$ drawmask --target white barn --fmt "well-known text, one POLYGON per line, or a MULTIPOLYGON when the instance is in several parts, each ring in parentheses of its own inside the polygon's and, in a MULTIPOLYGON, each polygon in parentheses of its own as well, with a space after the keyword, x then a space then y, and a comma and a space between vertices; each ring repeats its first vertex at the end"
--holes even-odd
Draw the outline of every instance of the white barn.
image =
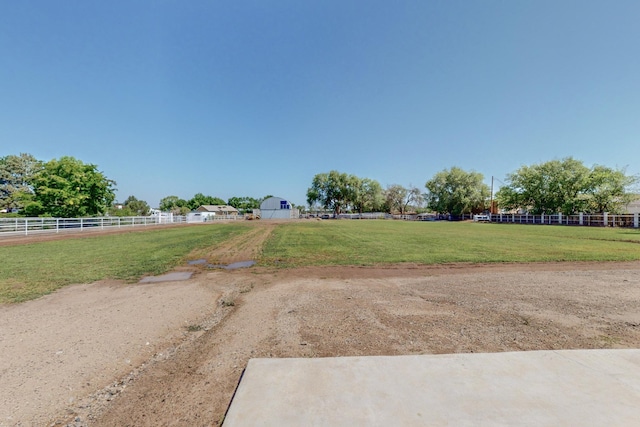
POLYGON ((261 219, 290 219, 299 217, 298 209, 292 207, 292 204, 288 201, 279 197, 270 197, 261 202, 260 209, 260 213, 261 219))

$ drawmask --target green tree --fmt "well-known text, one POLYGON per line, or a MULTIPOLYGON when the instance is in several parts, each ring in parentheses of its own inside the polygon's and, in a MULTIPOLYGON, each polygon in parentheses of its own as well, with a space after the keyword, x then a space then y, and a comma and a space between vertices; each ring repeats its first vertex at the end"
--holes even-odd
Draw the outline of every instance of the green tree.
POLYGON ((389 213, 399 212, 401 214, 406 214, 409 210, 411 208, 415 210, 419 209, 424 203, 424 197, 419 188, 411 186, 407 188, 397 184, 389 185, 385 192, 385 203, 389 213))
POLYGON ((149 214, 150 208, 147 202, 143 200, 139 200, 133 195, 127 198, 123 204, 124 208, 131 212, 132 216, 146 216, 149 214))
POLYGON ((353 208, 360 213, 378 211, 383 208, 384 198, 382 187, 377 181, 368 178, 364 178, 358 180, 355 190, 355 196, 353 202, 353 208))
POLYGON ((406 188, 398 184, 388 185, 384 193, 385 199, 385 204, 389 213, 396 213, 404 214, 404 202, 407 196, 408 192, 406 188))
POLYGON ((412 186, 410 186, 408 190, 407 196, 405 198, 404 209, 402 210, 406 213, 410 207, 414 211, 418 211, 422 207, 424 203, 425 197, 419 188, 412 186))
POLYGON ((182 199, 175 195, 171 195, 163 198, 160 200, 159 209, 164 212, 169 212, 178 215, 184 215, 189 212, 188 202, 186 200, 182 199))
POLYGON ((357 190, 360 178, 333 170, 328 173, 323 173, 315 175, 312 181, 312 185, 307 191, 307 201, 310 207, 318 203, 326 209, 331 209, 337 215, 348 209, 349 205, 353 205, 357 195, 357 190))
POLYGON ((258 209, 260 206, 260 200, 250 197, 232 197, 228 200, 227 204, 237 209, 242 214, 253 211, 253 209, 258 209))
POLYGON ((217 197, 210 196, 206 196, 202 193, 196 193, 194 197, 187 202, 187 207, 194 210, 201 206, 206 205, 225 205, 226 203, 224 200, 217 197))
POLYGON ((30 154, 22 153, 18 155, 10 155, 0 158, 0 209, 23 209, 25 205, 33 199, 33 178, 42 167, 42 162, 38 160, 30 154))
POLYGON ((180 200, 178 196, 172 195, 164 197, 160 200, 159 205, 159 209, 164 212, 169 212, 176 207, 179 200, 180 200))
POLYGON ((624 207, 638 196, 633 193, 632 186, 638 183, 638 177, 626 175, 625 170, 618 170, 603 166, 595 165, 591 170, 589 174, 587 188, 585 192, 586 196, 586 207, 585 212, 592 213, 600 213, 605 212, 618 213, 622 213, 624 207))
POLYGON ((122 217, 126 217, 135 216, 137 215, 128 208, 121 204, 117 202, 114 202, 114 203, 109 210, 108 213, 109 216, 122 217))
POLYGON ((556 213, 573 214, 580 212, 618 212, 632 199, 628 189, 637 182, 637 178, 625 174, 623 170, 616 170, 603 166, 596 165, 590 169, 580 161, 570 157, 560 160, 555 160, 529 166, 523 166, 507 176, 506 183, 495 195, 501 209, 520 209, 536 214, 552 214, 556 213))
POLYGON ((73 157, 66 156, 59 159, 54 159, 44 164, 42 169, 35 174, 32 181, 34 195, 32 200, 25 206, 25 210, 28 215, 44 215, 58 217, 81 217, 105 214, 115 198, 114 189, 115 181, 109 179, 92 164, 86 164, 73 157))
POLYGON ((508 209, 522 209, 535 214, 551 214, 561 212, 565 214, 570 214, 578 212, 584 209, 586 202, 583 195, 588 183, 589 169, 579 161, 570 157, 560 160, 555 160, 529 166, 523 166, 513 173, 507 175, 506 184, 496 193, 496 199, 501 208, 508 209))
POLYGON ((453 215, 459 215, 467 213, 479 212, 483 210, 490 194, 490 190, 488 186, 483 183, 483 175, 475 171, 467 172, 460 168, 456 167, 450 169, 441 171, 425 184, 427 191, 426 197, 428 208, 439 213, 447 213, 453 215))

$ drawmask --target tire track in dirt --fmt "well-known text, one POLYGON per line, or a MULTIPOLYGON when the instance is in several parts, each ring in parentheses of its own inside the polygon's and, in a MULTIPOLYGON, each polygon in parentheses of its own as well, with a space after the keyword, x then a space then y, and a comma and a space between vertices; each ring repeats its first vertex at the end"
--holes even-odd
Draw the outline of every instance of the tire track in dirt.
POLYGON ((251 230, 225 241, 220 244, 210 248, 211 249, 202 255, 210 264, 230 264, 236 262, 253 260, 257 261, 261 256, 263 245, 272 233, 276 226, 276 223, 259 223, 251 226, 251 230))

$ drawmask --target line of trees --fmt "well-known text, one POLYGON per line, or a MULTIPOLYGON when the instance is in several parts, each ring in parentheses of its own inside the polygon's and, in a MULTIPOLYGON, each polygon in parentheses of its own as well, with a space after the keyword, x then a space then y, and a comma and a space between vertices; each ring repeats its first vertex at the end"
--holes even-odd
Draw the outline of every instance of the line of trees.
MULTIPOLYGON (((86 164, 76 158, 67 156, 45 162, 36 158, 32 154, 22 153, 18 155, 8 155, 0 158, 0 210, 7 212, 18 212, 22 215, 31 216, 76 217, 105 215, 122 216, 147 216, 151 210, 148 203, 131 195, 122 204, 114 203, 116 182, 108 178, 93 164, 86 164)), ((160 201, 160 210, 183 215, 203 205, 231 205, 243 213, 259 208, 261 201, 271 196, 260 199, 249 197, 232 197, 226 202, 221 198, 197 193, 188 201, 175 196, 167 196, 160 201)))
POLYGON ((428 191, 424 193, 418 188, 413 186, 405 187, 398 184, 389 185, 384 189, 377 181, 335 171, 315 175, 311 186, 307 191, 307 201, 311 209, 318 206, 338 214, 348 211, 359 213, 381 211, 392 213, 405 214, 409 212, 420 212, 426 209, 436 212, 457 215, 470 212, 481 212, 485 207, 490 191, 487 185, 482 182, 484 176, 476 172, 468 172, 456 167, 438 173, 425 184, 428 191))
POLYGON ((321 173, 314 176, 311 187, 307 191, 307 202, 311 210, 317 207, 330 210, 337 214, 349 211, 361 213, 367 212, 384 211, 405 213, 410 209, 419 209, 425 199, 420 190, 412 186, 406 188, 397 184, 390 185, 384 190, 378 181, 368 178, 361 178, 354 175, 339 172, 334 170, 327 173, 321 173))
MULTIPOLYGON (((307 202, 311 208, 320 207, 338 214, 349 211, 361 213, 379 211, 404 214, 410 211, 419 212, 425 209, 440 214, 458 215, 476 213, 488 210, 491 198, 491 190, 484 182, 484 176, 480 173, 453 167, 437 173, 425 183, 426 193, 412 186, 406 187, 395 184, 383 189, 377 181, 335 171, 315 175, 307 192, 307 202)), ((496 200, 501 210, 516 210, 538 214, 561 213, 565 214, 610 212, 619 214, 631 200, 639 197, 634 187, 639 182, 638 177, 628 175, 622 170, 599 165, 588 168, 580 161, 570 157, 560 160, 555 160, 523 167, 508 175, 505 183, 496 194, 496 200)))
POLYGON ((561 213, 569 215, 581 212, 588 213, 600 213, 605 212, 620 213, 626 205, 639 196, 633 190, 638 181, 638 177, 627 175, 624 170, 614 169, 598 164, 588 169, 581 161, 569 157, 561 160, 555 160, 529 166, 523 166, 507 176, 505 185, 497 192, 496 197, 500 207, 509 210, 522 210, 535 214, 548 214, 561 213))
POLYGON ((86 164, 79 160, 69 156, 44 162, 29 154, 22 153, 18 155, 10 155, 0 158, 0 209, 7 211, 19 210, 29 216, 75 217, 99 215, 106 213, 115 199, 115 181, 108 178, 93 164, 86 164))
POLYGON ((109 208, 108 214, 112 216, 118 216, 122 217, 129 216, 146 216, 150 214, 150 207, 146 201, 137 199, 135 196, 131 195, 126 199, 122 205, 114 204, 110 210, 109 208))
MULTIPOLYGON (((150 206, 144 201, 129 195, 121 209, 114 208, 116 182, 108 178, 93 164, 88 164, 69 156, 44 162, 29 154, 0 156, 0 210, 7 212, 18 210, 29 216, 77 217, 109 214, 118 215, 148 215, 150 206)), ((453 167, 437 173, 425 183, 426 193, 413 186, 389 185, 385 189, 375 180, 335 171, 315 175, 307 192, 307 202, 310 208, 319 207, 330 210, 337 214, 344 212, 370 212, 383 211, 402 214, 427 210, 442 214, 456 215, 482 212, 488 208, 491 192, 480 173, 453 167)), ((561 213, 565 214, 610 212, 619 213, 638 195, 635 187, 639 181, 638 177, 627 175, 625 170, 596 165, 590 168, 572 157, 521 167, 508 175, 495 197, 500 209, 542 214, 561 213)), ((199 193, 187 201, 176 196, 167 196, 160 201, 160 210, 184 214, 202 205, 231 205, 243 213, 256 209, 265 198, 233 197, 226 202, 220 198, 199 193)))
POLYGON ((238 209, 239 213, 243 214, 259 208, 262 201, 272 196, 268 195, 260 199, 251 197, 244 196, 240 197, 236 196, 232 197, 226 202, 222 199, 218 197, 205 195, 202 193, 197 193, 190 200, 183 199, 173 195, 162 198, 160 201, 159 209, 164 212, 169 212, 180 215, 184 215, 189 212, 194 210, 203 205, 228 205, 238 209))

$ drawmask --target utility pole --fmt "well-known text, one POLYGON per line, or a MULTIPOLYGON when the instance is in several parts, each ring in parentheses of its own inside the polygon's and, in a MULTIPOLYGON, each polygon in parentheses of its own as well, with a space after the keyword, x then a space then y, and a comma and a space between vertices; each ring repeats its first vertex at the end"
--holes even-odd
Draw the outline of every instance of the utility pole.
POLYGON ((491 188, 490 205, 490 214, 493 214, 493 196, 494 182, 494 178, 492 175, 491 182, 491 188))

